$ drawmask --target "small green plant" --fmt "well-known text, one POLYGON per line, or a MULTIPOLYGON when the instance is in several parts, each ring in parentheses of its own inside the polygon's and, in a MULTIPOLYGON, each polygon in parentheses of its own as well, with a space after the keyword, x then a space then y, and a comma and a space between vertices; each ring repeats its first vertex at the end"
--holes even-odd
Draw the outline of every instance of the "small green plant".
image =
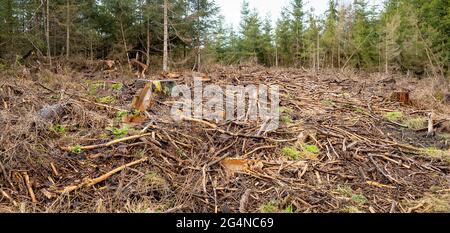
POLYGON ((283 213, 294 213, 294 209, 292 204, 290 204, 290 205, 286 207, 283 211, 283 213))
POLYGON ((288 125, 293 123, 293 121, 290 115, 283 115, 281 119, 283 123, 287 124, 288 125))
POLYGON ((406 120, 405 123, 407 125, 409 129, 416 130, 420 129, 426 126, 427 120, 428 119, 424 118, 418 117, 419 118, 414 118, 406 120))
POLYGON ((123 88, 123 84, 121 83, 116 83, 112 84, 112 89, 115 91, 119 91, 123 88))
POLYGON ((354 108, 354 110, 355 112, 367 115, 369 113, 367 111, 359 107, 358 107, 354 108))
POLYGON ((72 146, 71 151, 72 153, 79 154, 83 151, 81 145, 77 145, 73 147, 72 146))
POLYGON ((264 204, 259 207, 259 211, 262 213, 276 213, 278 212, 278 208, 276 203, 274 201, 270 201, 270 202, 264 204))
POLYGON ((403 113, 401 112, 388 112, 384 114, 384 116, 387 120, 392 121, 399 121, 402 117, 403 119, 403 113))
POLYGON ((117 100, 112 96, 105 96, 98 99, 99 104, 100 103, 105 104, 110 104, 115 102, 117 100))
POLYGON ((62 125, 58 124, 54 125, 53 124, 52 129, 53 131, 59 134, 65 134, 66 132, 66 127, 62 125))
POLYGON ((359 194, 355 194, 351 196, 352 203, 353 201, 354 203, 359 205, 359 206, 363 205, 367 202, 367 198, 363 195, 359 194))
POLYGON ((89 95, 96 95, 99 88, 103 87, 104 85, 104 83, 92 83, 94 84, 90 84, 89 87, 89 95))
POLYGON ((354 192, 350 186, 346 185, 338 185, 336 191, 340 194, 344 196, 351 196, 355 193, 354 192))
POLYGON ((288 147, 284 147, 282 150, 283 155, 292 159, 297 160, 299 159, 300 155, 300 151, 299 151, 294 147, 286 146, 288 147))
POLYGON ((106 129, 111 132, 115 137, 115 138, 119 139, 124 137, 128 134, 130 129, 129 126, 125 125, 126 126, 120 127, 122 128, 110 127, 106 129))
POLYGON ((129 115, 129 112, 127 111, 119 111, 116 113, 116 117, 120 119, 123 119, 121 118, 125 117, 129 115))
POLYGON ((155 172, 150 172, 145 176, 145 180, 146 180, 148 184, 153 185, 163 185, 165 182, 165 180, 155 172))
POLYGON ((332 107, 336 105, 336 103, 329 99, 325 99, 327 100, 322 100, 322 104, 323 104, 327 106, 332 106, 332 107))

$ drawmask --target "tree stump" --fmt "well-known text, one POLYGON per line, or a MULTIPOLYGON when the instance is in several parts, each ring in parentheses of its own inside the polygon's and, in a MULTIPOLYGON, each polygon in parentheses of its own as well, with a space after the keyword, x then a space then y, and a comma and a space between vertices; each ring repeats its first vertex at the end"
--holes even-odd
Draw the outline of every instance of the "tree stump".
POLYGON ((410 96, 410 92, 408 91, 404 91, 405 90, 401 91, 396 91, 392 93, 391 97, 391 101, 397 102, 401 103, 405 105, 410 105, 411 103, 410 96))

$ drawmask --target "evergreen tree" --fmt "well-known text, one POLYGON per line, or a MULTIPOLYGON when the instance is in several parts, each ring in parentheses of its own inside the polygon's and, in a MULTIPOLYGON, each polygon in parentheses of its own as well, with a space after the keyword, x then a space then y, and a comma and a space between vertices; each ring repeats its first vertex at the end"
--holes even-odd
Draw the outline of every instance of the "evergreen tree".
POLYGON ((338 42, 336 37, 338 16, 337 13, 336 5, 334 0, 329 0, 329 5, 328 9, 326 13, 326 18, 324 27, 324 31, 322 39, 322 46, 324 49, 325 57, 326 61, 331 67, 335 67, 335 63, 337 62, 337 44, 338 42))
POLYGON ((294 63, 297 67, 301 66, 302 60, 302 53, 304 48, 303 37, 303 33, 304 29, 303 24, 303 19, 304 15, 303 8, 303 1, 301 0, 292 0, 291 4, 292 10, 291 14, 292 20, 291 24, 292 39, 293 45, 292 45, 294 53, 294 63))
POLYGON ((290 18, 288 14, 287 15, 288 10, 287 9, 283 9, 281 13, 281 17, 280 18, 277 22, 276 31, 276 39, 275 37, 276 42, 277 58, 281 65, 285 66, 289 66, 291 64, 292 60, 292 53, 291 46, 292 36, 291 31, 290 18))

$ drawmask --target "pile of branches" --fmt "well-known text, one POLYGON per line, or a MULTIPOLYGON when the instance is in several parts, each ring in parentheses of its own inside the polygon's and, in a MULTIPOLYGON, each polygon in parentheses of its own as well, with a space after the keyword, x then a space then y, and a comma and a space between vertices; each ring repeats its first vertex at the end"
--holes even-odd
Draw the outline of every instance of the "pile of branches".
MULTIPOLYGON (((215 67, 208 75, 209 81, 220 86, 232 85, 279 85, 281 93, 281 125, 277 130, 261 134, 260 129, 264 123, 259 121, 239 121, 211 122, 204 119, 186 118, 182 121, 175 121, 170 118, 171 98, 159 98, 146 113, 144 119, 134 123, 121 138, 114 133, 105 133, 107 128, 121 129, 124 124, 117 116, 119 112, 129 111, 133 97, 143 86, 141 82, 122 79, 104 81, 105 87, 113 83, 122 83, 124 88, 111 94, 117 99, 114 103, 100 103, 86 93, 90 90, 84 83, 98 80, 95 75, 75 77, 62 86, 49 82, 45 83, 42 77, 24 79, 14 82, 3 80, 0 98, 2 102, 0 124, 3 130, 0 139, 0 155, 1 181, 0 211, 95 212, 395 212, 436 211, 435 198, 448 198, 449 186, 449 162, 448 147, 443 140, 427 138, 426 132, 410 130, 400 123, 385 118, 383 114, 396 111, 425 116, 428 112, 390 101, 386 94, 387 88, 382 82, 357 79, 351 75, 307 72, 302 70, 284 69, 269 70, 261 67, 215 67), (42 117, 42 109, 59 106, 56 116, 42 117), (56 126, 68 127, 63 134, 56 126), (431 152, 428 148, 440 148, 431 152)), ((179 75, 177 82, 192 84, 194 74, 187 72, 179 75)), ((448 117, 447 113, 441 113, 441 117, 448 117)))

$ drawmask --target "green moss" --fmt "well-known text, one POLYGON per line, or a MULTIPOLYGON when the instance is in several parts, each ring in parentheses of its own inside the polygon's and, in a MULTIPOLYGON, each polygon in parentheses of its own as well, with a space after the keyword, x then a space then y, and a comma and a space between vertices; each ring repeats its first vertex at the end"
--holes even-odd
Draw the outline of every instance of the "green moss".
POLYGON ((415 210, 415 212, 422 213, 449 213, 450 211, 450 194, 438 195, 426 194, 424 197, 417 200, 412 201, 408 201, 403 205, 410 208, 413 207, 417 206, 420 204, 421 207, 419 209, 415 210))
POLYGON ((384 114, 384 116, 387 120, 394 121, 399 121, 402 117, 403 119, 404 114, 401 112, 388 112, 384 114))
POLYGON ((96 95, 99 88, 106 86, 103 84, 105 83, 91 83, 93 84, 89 84, 89 88, 88 93, 90 95, 96 95))
POLYGON ((123 84, 121 83, 116 83, 112 84, 112 89, 115 91, 119 91, 123 88, 123 84))
POLYGON ((431 157, 441 159, 449 163, 450 163, 450 152, 448 151, 441 150, 433 147, 428 147, 430 148, 426 148, 422 149, 422 153, 431 157))
POLYGON ((444 140, 450 140, 450 134, 446 133, 441 133, 436 135, 439 139, 444 140))
POLYGON ((341 211, 345 213, 365 213, 357 208, 359 207, 354 206, 347 206, 341 209, 341 211))
POLYGON ((350 186, 346 185, 338 185, 336 191, 340 194, 344 196, 350 197, 350 196, 354 195, 354 192, 350 186))
POLYGON ((321 151, 319 149, 316 145, 312 145, 307 144, 303 145, 303 147, 306 151, 312 153, 317 154, 321 151))
POLYGON ((293 123, 293 121, 290 115, 282 115, 281 119, 283 123, 288 125, 293 123))
POLYGON ((111 96, 105 96, 103 97, 102 97, 97 100, 99 103, 106 104, 114 103, 116 101, 115 97, 111 96))
POLYGON ((427 122, 427 119, 425 118, 417 117, 419 118, 412 118, 405 121, 404 123, 409 129, 416 130, 421 129, 426 126, 427 122))
POLYGON ((165 181, 161 176, 160 177, 158 173, 154 172, 149 172, 145 177, 146 182, 150 185, 161 185, 165 184, 165 181))
POLYGON ((262 205, 259 207, 259 211, 262 213, 276 213, 278 212, 278 208, 277 204, 273 201, 266 203, 262 205))
POLYGON ((363 195, 359 194, 354 194, 353 196, 352 194, 351 201, 360 206, 365 204, 367 202, 367 198, 363 195))
POLYGON ((282 150, 283 155, 292 159, 297 160, 299 159, 300 155, 300 151, 298 151, 295 147, 291 147, 287 146, 289 147, 284 147, 282 150))
POLYGON ((327 100, 322 100, 322 104, 328 106, 335 106, 336 104, 336 103, 329 99, 325 99, 327 100))
POLYGON ((435 93, 433 94, 435 95, 433 95, 437 101, 441 102, 444 101, 445 97, 444 93, 439 91, 435 93))
POLYGON ((355 112, 367 115, 368 113, 366 110, 359 107, 358 107, 354 108, 354 110, 355 112))

